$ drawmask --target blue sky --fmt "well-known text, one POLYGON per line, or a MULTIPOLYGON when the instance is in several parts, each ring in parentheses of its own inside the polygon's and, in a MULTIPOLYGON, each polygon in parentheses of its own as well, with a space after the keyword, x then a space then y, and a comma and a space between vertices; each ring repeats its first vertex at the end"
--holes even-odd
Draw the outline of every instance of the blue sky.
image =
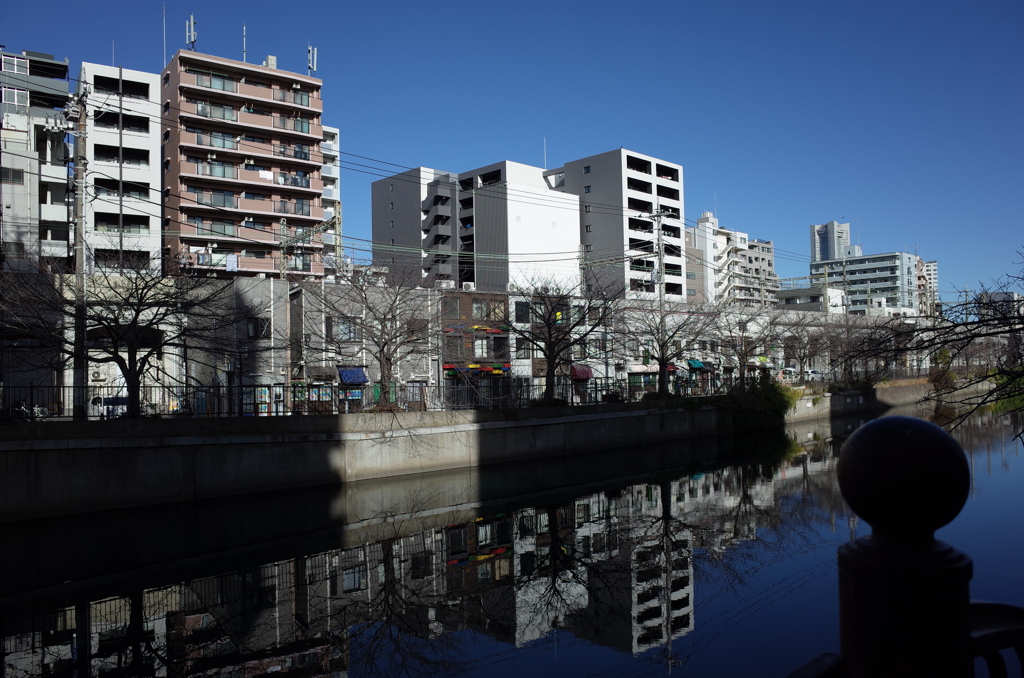
MULTIPOLYGON (((740 0, 614 3, 590 1, 492 3, 394 2, 182 2, 167 0, 167 54, 184 46, 184 24, 190 12, 197 16, 198 51, 241 59, 243 22, 247 25, 249 62, 274 54, 281 69, 304 71, 307 42, 317 46, 325 103, 324 123, 341 128, 343 152, 354 154, 342 175, 345 235, 370 238, 370 182, 398 165, 462 171, 505 159, 541 166, 546 137, 549 167, 620 146, 680 163, 685 169, 686 218, 716 209, 723 225, 776 241, 781 276, 807 275, 810 224, 834 219, 848 221, 865 252, 912 251, 939 261, 940 287, 947 294, 1022 268, 1024 185, 1024 6, 1019 0, 858 0, 740 0)), ((0 42, 10 50, 31 49, 70 58, 75 72, 82 61, 113 63, 129 68, 156 71, 163 65, 162 2, 107 0, 93 13, 90 4, 57 0, 44 3, 7 3, 0 12, 0 42)))

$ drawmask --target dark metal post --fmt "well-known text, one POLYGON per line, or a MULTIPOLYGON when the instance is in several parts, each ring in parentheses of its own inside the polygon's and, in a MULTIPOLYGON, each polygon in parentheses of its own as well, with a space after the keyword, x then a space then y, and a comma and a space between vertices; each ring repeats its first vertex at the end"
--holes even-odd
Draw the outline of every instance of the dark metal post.
POLYGON ((970 475, 965 455, 957 442, 937 425, 909 417, 887 417, 865 424, 843 445, 838 466, 839 485, 850 508, 873 528, 872 534, 844 544, 838 551, 841 651, 849 678, 894 676, 962 677, 974 675, 968 610, 972 560, 954 547, 934 539, 934 531, 952 521, 964 506, 969 492, 970 475))

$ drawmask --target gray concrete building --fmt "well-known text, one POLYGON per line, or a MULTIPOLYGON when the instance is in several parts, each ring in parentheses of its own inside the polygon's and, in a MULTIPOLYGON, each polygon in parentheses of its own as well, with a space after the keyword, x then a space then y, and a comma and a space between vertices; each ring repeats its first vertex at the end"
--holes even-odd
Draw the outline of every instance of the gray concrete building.
POLYGON ((843 251, 850 246, 850 224, 830 221, 823 225, 810 225, 811 251, 811 258, 812 262, 835 259, 840 258, 843 251))
POLYGON ((849 246, 843 258, 819 261, 810 263, 810 274, 815 283, 827 287, 843 289, 845 295, 848 313, 858 315, 917 315, 922 312, 918 274, 920 256, 903 252, 892 252, 880 254, 861 255, 859 246, 849 246))

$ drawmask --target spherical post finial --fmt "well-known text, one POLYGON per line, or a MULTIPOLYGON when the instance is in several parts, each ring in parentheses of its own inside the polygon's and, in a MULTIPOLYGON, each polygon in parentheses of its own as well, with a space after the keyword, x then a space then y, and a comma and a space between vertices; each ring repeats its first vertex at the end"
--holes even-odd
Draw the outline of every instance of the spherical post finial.
POLYGON ((880 418, 865 424, 847 439, 842 448, 838 465, 838 480, 843 497, 854 512, 871 525, 876 536, 915 540, 932 540, 935 530, 953 521, 965 504, 970 490, 970 470, 962 448, 947 432, 932 423, 911 417, 894 416, 880 418))

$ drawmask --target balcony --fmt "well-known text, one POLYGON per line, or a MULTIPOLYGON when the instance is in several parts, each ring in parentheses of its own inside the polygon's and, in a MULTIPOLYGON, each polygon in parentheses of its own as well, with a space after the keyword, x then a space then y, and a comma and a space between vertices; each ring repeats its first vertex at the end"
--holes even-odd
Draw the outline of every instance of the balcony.
POLYGON ((277 173, 276 182, 279 185, 303 188, 310 188, 310 178, 307 176, 299 176, 286 173, 277 173))
POLYGON ((291 214, 305 216, 311 216, 311 205, 308 203, 302 203, 286 201, 274 201, 274 213, 291 214))
POLYGON ((296 118, 274 117, 273 119, 275 128, 293 131, 306 134, 310 134, 310 120, 303 118, 296 118))
POLYGON ((196 133, 196 145, 233 150, 238 150, 238 142, 233 138, 220 136, 216 136, 204 133, 196 133))
POLYGON ((633 171, 645 174, 652 174, 652 162, 633 156, 627 156, 626 161, 627 169, 633 171))
POLYGON ((203 117, 232 121, 238 121, 238 112, 234 109, 230 107, 213 105, 205 103, 198 103, 196 106, 196 114, 203 117))
POLYGON ((238 208, 238 201, 237 197, 230 195, 203 193, 196 193, 189 193, 189 196, 193 198, 196 204, 213 207, 238 208))
POLYGON ((300 106, 309 107, 310 103, 310 98, 309 93, 300 90, 292 91, 280 89, 274 89, 274 101, 293 103, 300 106))
POLYGON ((275 145, 273 148, 273 155, 281 157, 288 157, 300 160, 310 160, 310 148, 297 148, 293 146, 279 145, 275 145))
POLYGON ((339 193, 337 189, 332 187, 325 187, 322 191, 322 195, 324 199, 329 200, 339 200, 339 193))
POLYGON ((322 166, 321 175, 325 177, 339 178, 340 173, 340 169, 337 165, 326 164, 322 166))
POLYGON ((39 220, 49 222, 68 222, 69 218, 68 213, 68 206, 63 204, 41 204, 39 207, 39 220))
POLYGON ((194 173, 201 176, 206 176, 218 178, 234 179, 238 179, 238 171, 237 167, 228 165, 216 165, 205 163, 189 163, 195 166, 194 173))
POLYGON ((195 82, 197 86, 228 92, 238 92, 238 85, 237 81, 221 76, 196 73, 195 76, 195 82))
POLYGON ((197 226, 196 230, 196 234, 200 236, 229 237, 238 237, 238 226, 226 223, 213 223, 208 225, 197 226))

